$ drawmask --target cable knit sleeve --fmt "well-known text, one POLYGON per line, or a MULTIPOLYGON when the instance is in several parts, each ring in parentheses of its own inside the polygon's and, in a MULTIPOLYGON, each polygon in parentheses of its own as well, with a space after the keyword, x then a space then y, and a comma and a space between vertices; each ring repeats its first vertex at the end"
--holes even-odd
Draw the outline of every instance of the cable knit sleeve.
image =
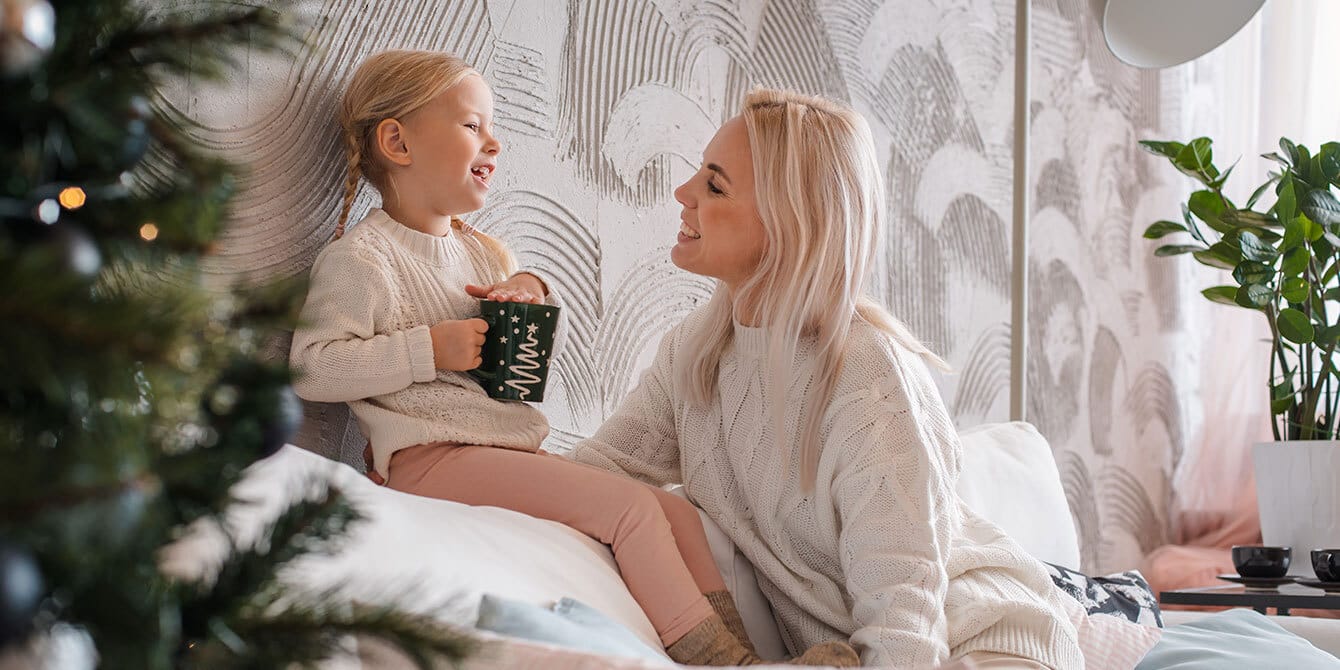
POLYGON ((637 386, 625 398, 616 412, 602 424, 594 436, 576 444, 568 457, 574 460, 633 477, 658 486, 682 481, 673 389, 673 350, 678 328, 663 338, 653 363, 643 374, 637 386))
POLYGON ((385 268, 350 244, 336 242, 323 251, 313 266, 308 293, 291 346, 290 363, 297 374, 293 386, 297 395, 312 402, 348 402, 399 391, 416 382, 432 381, 436 376, 431 339, 427 325, 394 332, 377 332, 377 316, 385 311, 393 295, 393 287, 385 268))
POLYGON ((948 630, 945 603, 948 584, 947 564, 956 521, 951 445, 939 445, 934 422, 949 423, 942 406, 927 402, 907 390, 908 369, 896 363, 844 406, 867 420, 848 435, 831 435, 843 443, 824 447, 844 449, 843 464, 833 477, 834 502, 840 518, 839 557, 856 627, 850 641, 861 651, 864 665, 915 667, 941 664, 949 659, 948 630))

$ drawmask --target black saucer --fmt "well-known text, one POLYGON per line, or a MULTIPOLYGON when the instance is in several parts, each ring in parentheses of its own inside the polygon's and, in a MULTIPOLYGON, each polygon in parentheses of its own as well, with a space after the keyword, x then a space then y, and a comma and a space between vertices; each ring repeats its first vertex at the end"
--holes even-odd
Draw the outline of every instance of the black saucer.
POLYGON ((1221 574, 1216 577, 1222 580, 1241 584, 1248 589, 1255 590, 1276 590, 1277 586, 1294 583, 1296 578, 1286 576, 1275 578, 1249 578, 1234 574, 1221 574))
POLYGON ((1340 582, 1332 581, 1323 581, 1311 578, 1297 577, 1295 579, 1296 583, 1306 586, 1315 588, 1319 588, 1329 593, 1340 593, 1340 582))

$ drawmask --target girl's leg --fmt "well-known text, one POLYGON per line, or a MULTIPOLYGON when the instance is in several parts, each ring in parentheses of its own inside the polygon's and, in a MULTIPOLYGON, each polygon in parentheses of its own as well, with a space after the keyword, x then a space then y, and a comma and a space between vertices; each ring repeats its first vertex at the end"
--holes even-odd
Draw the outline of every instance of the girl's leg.
POLYGON ((726 590, 726 585, 714 559, 698 511, 690 502, 683 498, 659 488, 644 484, 654 493, 669 524, 676 543, 687 567, 699 589, 704 594, 726 590))
POLYGON ((674 642, 715 614, 681 558, 670 526, 652 490, 635 480, 561 458, 493 447, 437 445, 420 445, 395 452, 390 463, 388 486, 396 490, 474 505, 497 506, 562 523, 611 546, 624 581, 666 645, 674 642))

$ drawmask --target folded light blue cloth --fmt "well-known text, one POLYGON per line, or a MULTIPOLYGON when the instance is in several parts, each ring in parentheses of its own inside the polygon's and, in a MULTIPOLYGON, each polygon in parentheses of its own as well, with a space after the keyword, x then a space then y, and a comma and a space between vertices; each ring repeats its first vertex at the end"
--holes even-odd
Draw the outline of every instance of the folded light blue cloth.
POLYGON ((1243 668, 1293 668, 1313 670, 1340 670, 1340 659, 1314 646, 1305 639, 1286 630, 1259 613, 1246 609, 1234 609, 1213 614, 1191 622, 1165 628, 1163 636, 1138 665, 1136 670, 1217 670, 1243 668))
POLYGON ((674 663, 664 655, 654 650, 625 627, 591 607, 570 598, 563 598, 550 609, 528 603, 486 594, 481 601, 477 624, 478 628, 504 635, 601 654, 640 658, 673 667, 674 663))

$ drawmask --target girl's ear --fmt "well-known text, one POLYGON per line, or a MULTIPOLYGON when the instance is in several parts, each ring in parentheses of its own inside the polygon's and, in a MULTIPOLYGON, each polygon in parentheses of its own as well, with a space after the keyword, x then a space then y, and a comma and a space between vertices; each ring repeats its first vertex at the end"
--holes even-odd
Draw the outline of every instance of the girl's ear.
POLYGON ((389 118, 381 121, 376 127, 375 138, 376 149, 385 159, 396 165, 407 166, 411 164, 412 160, 405 139, 405 128, 398 120, 389 118))

